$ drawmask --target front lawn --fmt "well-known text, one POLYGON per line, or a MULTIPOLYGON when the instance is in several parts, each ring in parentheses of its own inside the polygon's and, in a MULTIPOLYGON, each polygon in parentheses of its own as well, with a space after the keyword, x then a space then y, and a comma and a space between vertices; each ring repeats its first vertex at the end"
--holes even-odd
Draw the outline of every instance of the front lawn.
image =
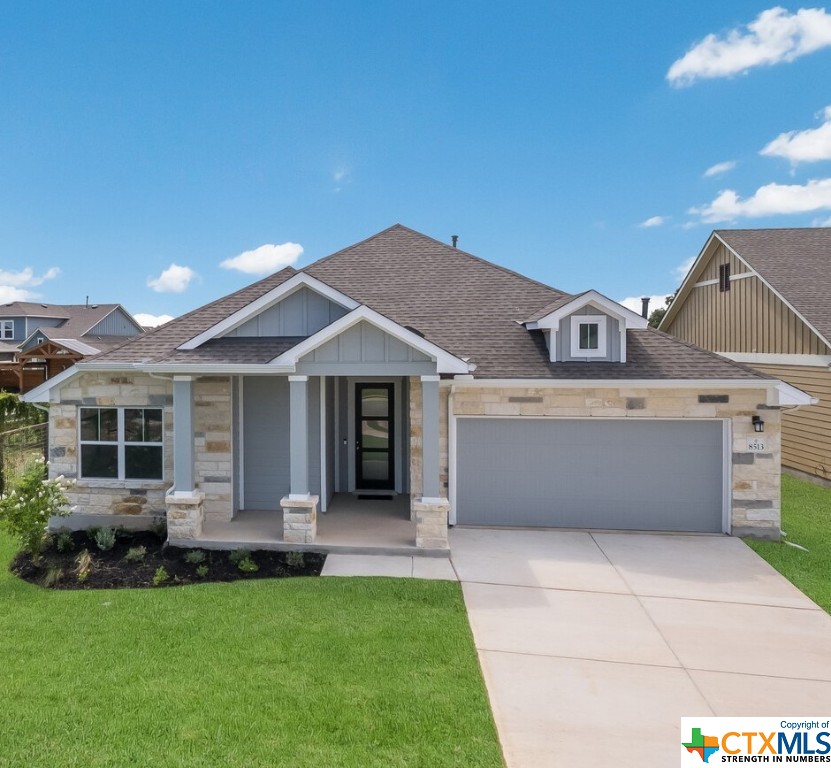
POLYGON ((782 540, 805 547, 809 552, 781 543, 747 540, 748 545, 813 600, 827 611, 831 613, 831 490, 787 475, 782 475, 782 528, 788 535, 782 540))
POLYGON ((0 538, 0 766, 5 767, 198 766, 324 768, 420 766, 502 766, 501 757, 458 584, 444 582, 383 579, 298 578, 135 590, 51 591, 21 581, 5 569, 17 547, 3 534, 0 538))

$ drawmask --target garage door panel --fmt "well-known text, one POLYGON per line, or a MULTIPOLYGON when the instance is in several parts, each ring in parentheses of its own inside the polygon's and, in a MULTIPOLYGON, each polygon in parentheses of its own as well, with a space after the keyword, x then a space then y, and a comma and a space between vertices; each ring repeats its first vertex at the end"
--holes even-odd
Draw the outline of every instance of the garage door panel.
POLYGON ((457 524, 656 530, 720 531, 722 527, 723 450, 722 423, 717 421, 645 420, 516 419, 460 418, 457 423, 457 524))

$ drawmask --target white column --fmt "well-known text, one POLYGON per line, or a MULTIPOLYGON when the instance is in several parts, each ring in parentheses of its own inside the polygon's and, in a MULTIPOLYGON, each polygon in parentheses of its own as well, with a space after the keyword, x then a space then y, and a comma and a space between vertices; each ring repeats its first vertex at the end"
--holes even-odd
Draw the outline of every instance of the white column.
POLYGON ((193 434, 193 409, 192 376, 174 376, 173 383, 174 459, 174 490, 176 494, 192 494, 194 490, 193 434))
POLYGON ((440 447, 439 442, 439 376, 421 376, 422 394, 422 497, 426 500, 436 500, 440 498, 439 466, 440 447))
POLYGON ((289 376, 290 404, 290 420, 289 427, 290 449, 290 500, 304 500, 310 497, 308 470, 308 376, 300 375, 289 376))

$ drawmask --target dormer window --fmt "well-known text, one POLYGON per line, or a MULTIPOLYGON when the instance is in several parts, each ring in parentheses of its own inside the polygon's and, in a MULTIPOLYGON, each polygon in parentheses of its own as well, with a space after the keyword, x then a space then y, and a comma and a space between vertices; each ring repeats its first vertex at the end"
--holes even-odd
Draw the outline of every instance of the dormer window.
POLYGON ((571 317, 571 358, 602 357, 607 357, 606 331, 607 319, 604 315, 580 315, 571 317))
POLYGON ((0 339, 6 340, 14 338, 14 320, 0 320, 0 339))

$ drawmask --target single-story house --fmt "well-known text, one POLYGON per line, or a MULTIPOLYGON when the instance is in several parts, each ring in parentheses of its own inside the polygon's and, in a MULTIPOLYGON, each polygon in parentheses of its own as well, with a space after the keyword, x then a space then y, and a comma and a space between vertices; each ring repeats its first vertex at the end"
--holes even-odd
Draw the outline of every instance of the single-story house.
POLYGON ((257 535, 277 547, 324 548, 342 541, 369 547, 383 540, 387 516, 396 516, 398 543, 434 553, 446 552, 448 525, 686 531, 779 536, 780 409, 811 402, 805 394, 779 380, 647 327, 646 319, 593 290, 572 296, 398 224, 301 269, 287 268, 70 369, 28 394, 26 400, 49 403, 51 474, 76 478, 74 525, 148 522, 153 515, 167 514, 170 541, 196 546, 255 541, 245 521, 257 521, 257 535))
POLYGON ((831 483, 831 295, 831 228, 717 230, 711 234, 686 276, 659 329, 733 360, 748 364, 763 373, 789 383, 816 398, 812 404, 797 410, 785 409, 782 418, 782 465, 793 473, 823 484, 831 483))

